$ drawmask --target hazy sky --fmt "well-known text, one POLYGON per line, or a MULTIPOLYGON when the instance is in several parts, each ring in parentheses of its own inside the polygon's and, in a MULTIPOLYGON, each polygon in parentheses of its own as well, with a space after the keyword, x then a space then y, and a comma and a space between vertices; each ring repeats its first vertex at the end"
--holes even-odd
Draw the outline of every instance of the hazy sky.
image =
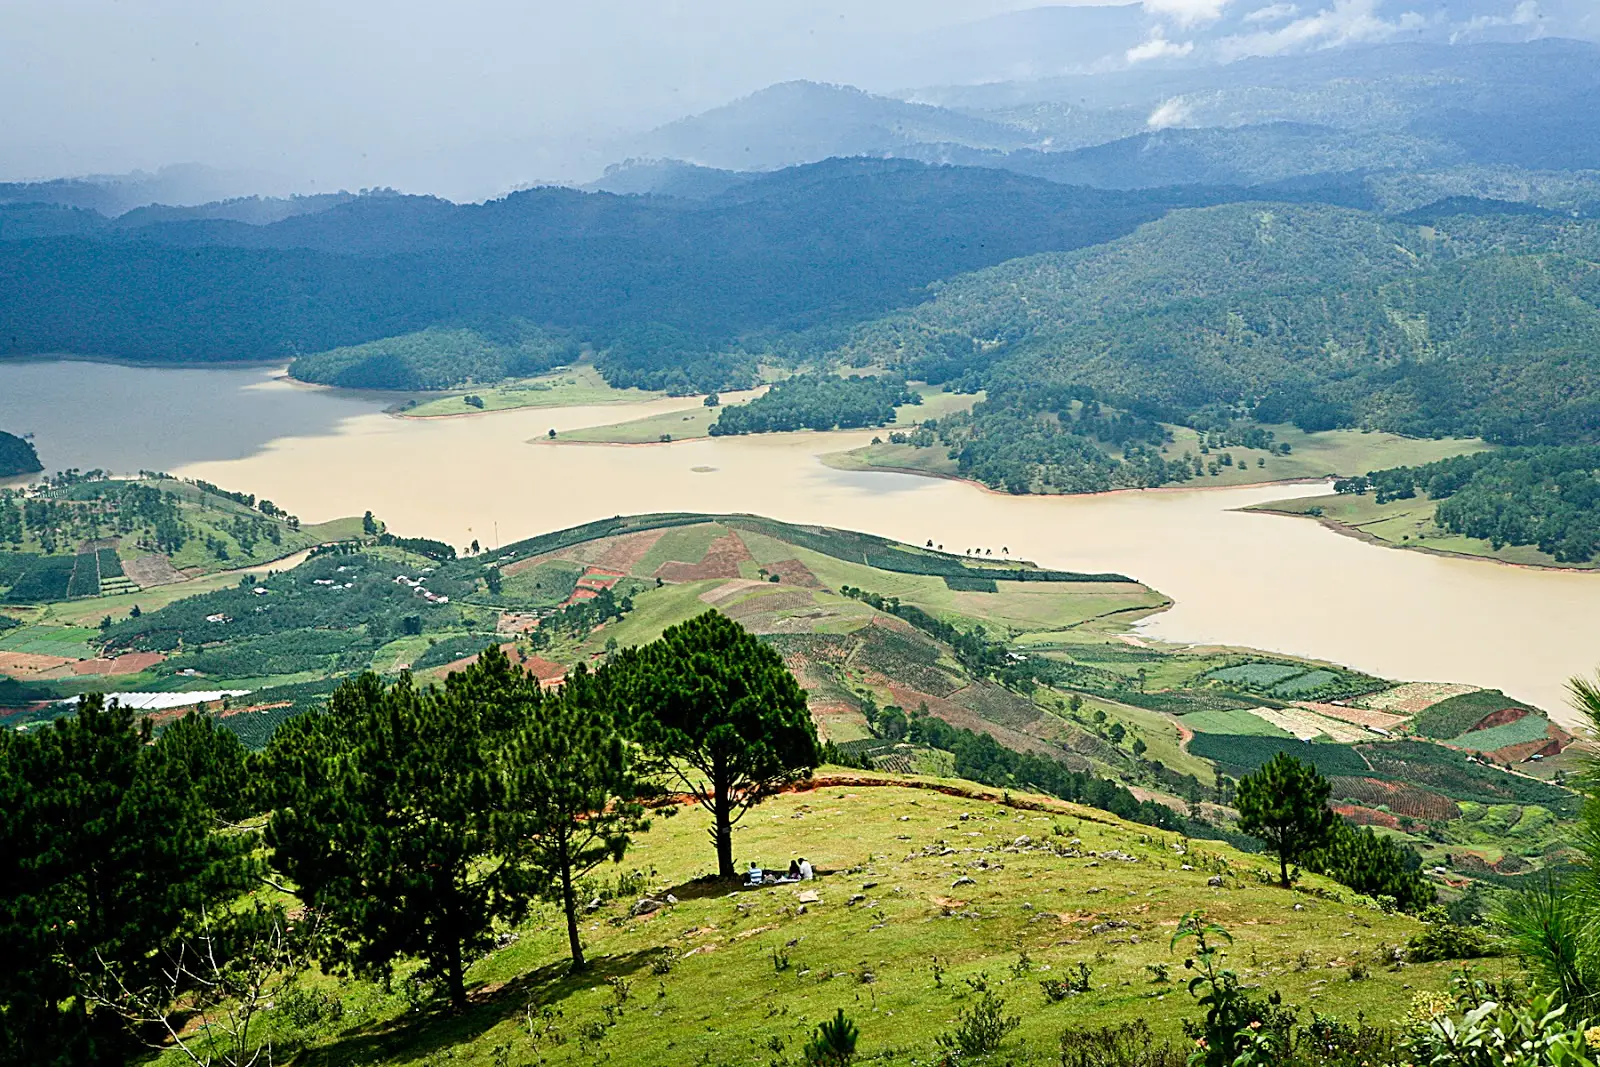
POLYGON ((789 78, 853 81, 909 35, 1038 4, 1038 0, 462 0, 426 3, 418 0, 0 0, 0 176, 14 178, 117 171, 188 161, 316 179, 321 187, 399 182, 419 164, 509 141, 594 139, 651 126, 789 78))

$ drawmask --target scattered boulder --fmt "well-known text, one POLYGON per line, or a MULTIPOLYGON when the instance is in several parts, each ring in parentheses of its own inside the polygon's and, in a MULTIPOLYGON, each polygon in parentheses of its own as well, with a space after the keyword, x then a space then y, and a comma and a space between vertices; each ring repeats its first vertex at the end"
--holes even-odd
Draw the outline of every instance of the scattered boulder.
POLYGON ((1224 883, 1224 878, 1220 875, 1213 875, 1207 879, 1207 885, 1210 887, 1222 887, 1224 883))
POLYGON ((972 877, 963 875, 955 880, 952 884, 952 888, 959 887, 965 885, 975 885, 976 881, 972 877))
POLYGON ((649 897, 640 899, 631 909, 631 915, 636 916, 651 914, 665 906, 665 902, 649 897))

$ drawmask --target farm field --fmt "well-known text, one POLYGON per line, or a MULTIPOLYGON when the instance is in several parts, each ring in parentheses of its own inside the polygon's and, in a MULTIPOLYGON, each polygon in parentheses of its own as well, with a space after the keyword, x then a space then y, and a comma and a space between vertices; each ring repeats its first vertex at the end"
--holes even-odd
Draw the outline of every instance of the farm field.
POLYGON ((1414 992, 1444 988, 1452 963, 1421 964, 1393 973, 1377 963, 1421 927, 1413 918, 1383 913, 1316 875, 1306 881, 1327 898, 1273 889, 1257 880, 1263 860, 1208 841, 1183 847, 1176 837, 1047 798, 1017 795, 1007 807, 996 792, 963 786, 955 797, 916 786, 939 782, 825 769, 814 788, 777 795, 753 811, 737 837, 738 856, 778 867, 803 854, 821 873, 803 910, 792 886, 732 895, 695 881, 714 867, 701 812, 690 807, 641 834, 619 870, 606 869, 590 885, 603 900, 580 929, 594 969, 582 977, 564 976, 564 934, 547 906, 468 972, 474 1006, 461 1015, 411 1012, 403 996, 366 983, 313 979, 347 1004, 342 1022, 287 1035, 306 1042, 305 1062, 323 1067, 416 1061, 448 1046, 452 1065, 491 1067, 497 1054, 532 1062, 739 1062, 753 1048, 793 1050, 840 1007, 861 1029, 860 1055, 902 1062, 933 1059, 936 1037, 977 1000, 974 984, 986 985, 1022 1021, 1000 1054, 1055 1049, 1060 1031, 1145 1018, 1160 1037, 1180 1043, 1180 1019, 1198 1014, 1167 941, 1179 915, 1198 906, 1233 933, 1232 959, 1246 981, 1280 990, 1287 1004, 1348 1020, 1389 1021, 1407 1010, 1414 992), (1050 1005, 1038 984, 1081 965, 1089 967, 1089 990, 1050 1005), (678 901, 644 915, 630 915, 639 896, 663 900, 669 890, 678 901), (617 874, 641 872, 626 892, 618 892, 617 874), (1364 980, 1349 980, 1351 963, 1368 964, 1364 980), (530 1036, 527 1004, 538 1005, 530 1036))

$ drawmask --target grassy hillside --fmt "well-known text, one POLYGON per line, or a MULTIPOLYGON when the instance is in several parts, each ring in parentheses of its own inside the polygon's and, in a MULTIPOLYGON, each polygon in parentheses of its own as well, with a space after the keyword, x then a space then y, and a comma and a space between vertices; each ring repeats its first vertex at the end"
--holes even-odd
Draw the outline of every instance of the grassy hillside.
POLYGON ((795 886, 739 893, 699 880, 716 866, 698 809, 655 820, 619 868, 604 870, 584 892, 601 898, 580 931, 595 965, 582 977, 567 976, 558 912, 546 907, 468 973, 473 1006, 461 1016, 409 1009, 402 981, 388 994, 371 984, 318 978, 311 987, 340 1004, 340 1018, 297 1026, 281 1012, 265 1016, 304 1067, 419 1064, 742 1063, 792 1060, 817 1024, 842 1007, 861 1029, 861 1056, 895 1064, 935 1058, 935 1038, 990 990, 1022 1021, 1003 1047, 1012 1062, 1054 1062, 1059 1032, 1145 1018, 1160 1036, 1180 1044, 1179 1019, 1199 1014, 1184 988, 1183 957, 1167 947, 1179 915, 1199 906, 1236 935, 1229 959, 1249 983, 1280 991, 1289 1005, 1354 1021, 1389 1022, 1404 1013, 1416 991, 1443 988, 1450 963, 1384 968, 1391 952, 1421 928, 1411 917, 1389 915, 1316 875, 1293 893, 1267 886, 1267 863, 1223 845, 1190 842, 1046 798, 854 772, 824 772, 811 788, 777 796, 754 810, 735 836, 738 859, 780 867, 803 855, 821 872, 804 900, 795 886), (1087 966, 1089 990, 1049 1004, 1039 983, 1074 975, 1087 966), (639 899, 665 900, 677 900, 635 916, 639 899))

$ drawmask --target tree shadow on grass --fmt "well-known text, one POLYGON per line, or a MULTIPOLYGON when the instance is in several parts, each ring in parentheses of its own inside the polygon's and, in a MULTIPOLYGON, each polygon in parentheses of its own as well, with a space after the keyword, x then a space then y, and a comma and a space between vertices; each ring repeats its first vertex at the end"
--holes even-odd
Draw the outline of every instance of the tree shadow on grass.
POLYGON ((739 890, 743 881, 737 877, 728 880, 715 875, 707 875, 670 888, 666 893, 675 897, 680 901, 724 897, 739 890))
POLYGON ((557 960, 493 988, 479 987, 469 990, 470 1006, 458 1013, 441 1006, 355 1029, 309 1051, 296 1063, 305 1067, 317 1067, 384 1062, 401 1057, 416 1059, 473 1041, 508 1019, 522 1019, 527 1011, 556 1007, 575 993, 605 985, 613 978, 627 978, 648 966, 661 952, 650 950, 591 958, 587 970, 574 974, 567 959, 557 960))

